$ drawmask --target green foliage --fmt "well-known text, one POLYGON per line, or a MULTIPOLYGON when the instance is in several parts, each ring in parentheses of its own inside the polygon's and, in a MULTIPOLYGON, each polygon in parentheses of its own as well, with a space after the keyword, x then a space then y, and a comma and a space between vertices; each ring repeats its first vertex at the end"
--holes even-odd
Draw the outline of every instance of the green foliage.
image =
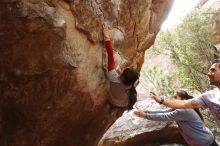
MULTIPOLYGON (((178 25, 173 29, 160 32, 154 45, 151 49, 150 52, 151 57, 155 56, 159 54, 163 54, 168 56, 173 64, 177 68, 173 70, 169 70, 169 74, 165 74, 157 67, 142 69, 145 73, 144 77, 150 81, 152 85, 152 89, 157 91, 158 94, 166 96, 168 95, 172 95, 177 87, 190 89, 191 93, 200 93, 205 91, 209 89, 209 85, 207 79, 206 73, 207 73, 211 63, 214 59, 219 57, 219 53, 217 49, 210 44, 209 40, 212 30, 211 25, 213 20, 212 9, 201 9, 193 11, 189 14, 183 19, 182 23, 178 25)), ((216 137, 216 138, 220 143, 220 132, 215 123, 209 111, 203 109, 202 113, 203 113, 206 125, 210 128, 216 137)))
POLYGON ((172 73, 164 72, 162 68, 154 66, 150 67, 143 67, 142 71, 142 75, 141 78, 142 82, 145 82, 146 80, 151 83, 150 90, 155 91, 156 91, 161 95, 168 97, 172 96, 176 88, 177 87, 173 84, 174 80, 173 76, 176 76, 172 73))
POLYGON ((218 54, 217 49, 212 46, 209 42, 209 38, 211 34, 212 15, 205 13, 212 11, 209 9, 201 9, 193 11, 189 14, 183 19, 182 23, 172 30, 169 30, 162 32, 159 34, 155 44, 152 48, 155 52, 157 54, 165 53, 169 56, 173 64, 175 64, 177 68, 176 72, 178 80, 181 82, 181 86, 183 87, 187 86, 191 88, 191 89, 195 91, 202 92, 208 89, 207 79, 206 74, 208 70, 211 63, 218 54))

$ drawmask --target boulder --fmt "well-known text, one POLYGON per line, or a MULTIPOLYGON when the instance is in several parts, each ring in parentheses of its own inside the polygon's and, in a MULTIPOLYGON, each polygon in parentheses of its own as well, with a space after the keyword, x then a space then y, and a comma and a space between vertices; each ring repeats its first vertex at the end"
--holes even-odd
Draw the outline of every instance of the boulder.
MULTIPOLYGON (((105 134, 101 140, 98 146, 155 146, 159 146, 163 144, 186 144, 184 140, 179 131, 179 129, 176 123, 175 122, 153 121, 145 119, 138 117, 133 113, 136 109, 135 109, 128 112, 124 112, 124 113, 109 129, 105 134)), ((167 110, 164 106, 160 105, 153 100, 148 98, 146 100, 140 101, 136 103, 135 108, 136 106, 138 107, 144 111, 146 110, 153 111, 160 111, 167 110)))
POLYGON ((114 43, 115 52, 120 55, 121 60, 126 60, 128 65, 140 70, 144 60, 144 53, 154 42, 156 36, 172 5, 173 0, 76 0, 1 0, 0 5, 0 69, 0 143, 1 146, 96 146, 104 133, 124 111, 110 106, 107 101, 109 88, 109 83, 105 74, 105 50, 103 46, 102 25, 105 21, 109 25, 112 40, 114 43))

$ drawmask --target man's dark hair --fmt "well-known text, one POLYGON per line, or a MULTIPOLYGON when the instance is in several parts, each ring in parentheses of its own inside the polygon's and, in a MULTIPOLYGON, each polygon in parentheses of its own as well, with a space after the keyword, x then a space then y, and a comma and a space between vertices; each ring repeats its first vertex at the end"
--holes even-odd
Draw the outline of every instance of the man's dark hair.
POLYGON ((214 59, 213 63, 212 61, 213 65, 215 63, 220 63, 220 59, 214 59))
POLYGON ((211 63, 214 64, 216 63, 219 64, 219 69, 220 67, 220 59, 216 59, 211 63))

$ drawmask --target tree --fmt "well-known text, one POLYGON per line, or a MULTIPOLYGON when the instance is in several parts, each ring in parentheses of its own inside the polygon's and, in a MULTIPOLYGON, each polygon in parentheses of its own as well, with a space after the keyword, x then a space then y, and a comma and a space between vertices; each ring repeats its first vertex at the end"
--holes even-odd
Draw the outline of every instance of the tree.
POLYGON ((145 66, 142 69, 142 74, 140 79, 142 83, 146 83, 147 82, 151 85, 143 85, 146 86, 151 90, 155 90, 162 95, 166 97, 168 97, 172 96, 176 88, 176 87, 173 83, 175 79, 172 77, 174 76, 173 74, 168 72, 164 72, 162 68, 154 66, 151 67, 145 66))
POLYGON ((212 61, 217 57, 219 53, 216 48, 211 45, 209 41, 209 38, 211 34, 211 25, 213 20, 211 14, 205 13, 212 11, 209 9, 197 9, 186 16, 179 25, 177 25, 174 29, 165 31, 160 33, 152 49, 157 51, 154 53, 161 53, 165 54, 169 56, 172 62, 177 68, 175 71, 178 79, 183 87, 188 86, 194 91, 203 92, 209 88, 207 83, 207 79, 206 74, 212 61))
MULTIPOLYGON (((175 91, 176 87, 184 88, 188 88, 193 94, 201 93, 209 89, 209 87, 206 74, 209 68, 211 63, 214 59, 219 57, 219 52, 214 46, 210 44, 209 39, 212 31, 211 26, 213 20, 213 13, 209 13, 214 10, 207 8, 203 8, 201 9, 197 9, 188 14, 182 21, 182 22, 173 29, 160 32, 155 42, 154 46, 150 49, 150 53, 148 51, 148 55, 150 54, 150 57, 154 57, 155 55, 162 54, 167 55, 170 59, 175 68, 174 70, 168 70, 169 74, 163 74, 157 65, 150 68, 143 68, 141 72, 145 72, 144 78, 152 83, 153 90, 157 90, 160 95, 171 95, 171 92, 175 91)), ((207 125, 212 131, 216 137, 217 140, 220 141, 220 137, 219 130, 215 125, 213 118, 210 113, 206 110, 202 111, 205 121, 207 125)))

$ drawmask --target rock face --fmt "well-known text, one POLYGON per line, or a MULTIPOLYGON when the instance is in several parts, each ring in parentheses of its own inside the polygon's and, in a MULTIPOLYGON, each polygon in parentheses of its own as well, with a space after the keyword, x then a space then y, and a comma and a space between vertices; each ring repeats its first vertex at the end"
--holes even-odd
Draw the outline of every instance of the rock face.
MULTIPOLYGON (((156 145, 154 146, 159 146, 162 144, 176 143, 179 144, 185 144, 184 140, 180 134, 179 131, 177 124, 173 122, 167 122, 153 121, 141 118, 138 117, 133 114, 134 110, 129 112, 125 112, 109 129, 105 134, 101 140, 99 144, 99 146, 151 146, 156 145)), ((164 106, 161 106, 151 99, 145 99, 147 100, 139 101, 136 105, 143 110, 157 111, 158 110, 165 110, 164 106)))
POLYGON ((212 29, 212 33, 210 37, 210 41, 215 47, 219 49, 220 47, 220 0, 200 0, 200 1, 197 5, 197 7, 210 7, 214 10, 216 11, 211 13, 213 15, 213 19, 215 20, 213 20, 212 29))
POLYGON ((211 7, 215 9, 216 10, 216 14, 214 16, 213 31, 213 32, 210 39, 213 45, 215 45, 219 50, 220 46, 220 0, 214 0, 214 1, 211 5, 211 7))
POLYGON ((108 93, 108 84, 103 67, 105 56, 102 39, 101 26, 104 21, 108 23, 114 46, 116 53, 119 54, 119 60, 127 60, 129 66, 140 69, 143 62, 145 50, 152 45, 162 23, 166 17, 174 1, 160 0, 60 0, 1 0, 0 5, 0 78, 0 145, 3 146, 96 146, 101 137, 113 122, 122 114, 123 110, 119 109, 113 108, 107 103, 108 93))

